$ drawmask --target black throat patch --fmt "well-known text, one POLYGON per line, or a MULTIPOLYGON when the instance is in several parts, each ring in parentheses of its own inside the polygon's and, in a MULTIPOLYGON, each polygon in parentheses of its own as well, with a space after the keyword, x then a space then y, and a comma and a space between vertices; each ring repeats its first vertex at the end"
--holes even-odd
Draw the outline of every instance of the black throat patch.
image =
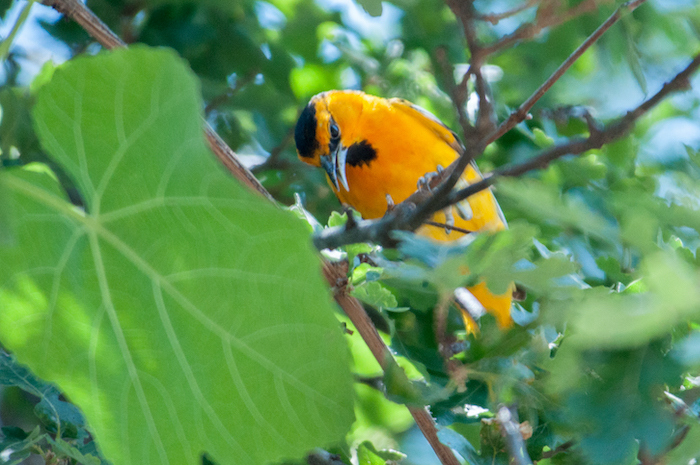
POLYGON ((294 136, 297 149, 300 156, 309 158, 313 157, 314 152, 318 149, 319 144, 316 138, 316 130, 317 122, 315 114, 316 112, 313 102, 310 102, 304 109, 301 114, 297 123, 294 136))
POLYGON ((369 166, 372 161, 377 157, 376 151, 367 140, 362 141, 354 144, 349 147, 347 153, 346 163, 351 166, 360 166, 364 165, 369 166))

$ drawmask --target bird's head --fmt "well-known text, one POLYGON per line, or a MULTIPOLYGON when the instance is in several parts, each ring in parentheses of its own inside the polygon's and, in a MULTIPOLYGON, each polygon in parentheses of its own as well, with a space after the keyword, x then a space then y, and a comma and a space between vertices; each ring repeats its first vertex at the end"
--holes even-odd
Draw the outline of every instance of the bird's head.
POLYGON ((365 93, 350 91, 329 91, 314 96, 302 112, 295 128, 295 141, 299 158, 310 165, 323 167, 328 175, 330 181, 337 191, 342 185, 347 192, 349 190, 346 172, 346 162, 348 150, 355 136, 355 128, 364 105, 365 93))

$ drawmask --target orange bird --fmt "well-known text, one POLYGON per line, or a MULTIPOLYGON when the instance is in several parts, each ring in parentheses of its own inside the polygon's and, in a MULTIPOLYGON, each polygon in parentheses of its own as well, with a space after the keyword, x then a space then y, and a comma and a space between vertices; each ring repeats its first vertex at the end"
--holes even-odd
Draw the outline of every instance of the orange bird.
MULTIPOLYGON (((302 112, 295 128, 295 140, 299 158, 307 164, 324 168, 330 186, 340 201, 354 208, 367 220, 383 217, 391 202, 400 203, 416 191, 418 183, 427 175, 450 165, 463 152, 463 146, 455 134, 430 112, 403 99, 385 99, 369 95, 359 91, 328 91, 314 96, 302 112)), ((505 229, 508 225, 491 190, 483 190, 456 205, 434 215, 431 221, 475 232, 492 232, 505 229)), ((467 289, 477 301, 466 295, 470 312, 477 315, 485 310, 493 314, 502 328, 511 325, 510 310, 513 290, 501 295, 493 295, 482 282, 467 289)), ((441 241, 450 241, 463 237, 464 233, 424 224, 416 233, 441 241)), ((465 171, 458 185, 462 187, 483 179, 477 167, 473 162, 465 171)), ((472 327, 470 315, 463 315, 468 328, 472 327)))

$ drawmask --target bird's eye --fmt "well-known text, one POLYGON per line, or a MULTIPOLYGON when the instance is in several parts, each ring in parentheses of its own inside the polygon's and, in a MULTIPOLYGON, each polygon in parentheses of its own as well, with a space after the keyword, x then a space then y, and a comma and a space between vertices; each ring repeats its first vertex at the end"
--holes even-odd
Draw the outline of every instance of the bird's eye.
POLYGON ((340 132, 338 127, 336 123, 332 122, 330 126, 330 133, 331 139, 338 139, 340 136, 340 132))

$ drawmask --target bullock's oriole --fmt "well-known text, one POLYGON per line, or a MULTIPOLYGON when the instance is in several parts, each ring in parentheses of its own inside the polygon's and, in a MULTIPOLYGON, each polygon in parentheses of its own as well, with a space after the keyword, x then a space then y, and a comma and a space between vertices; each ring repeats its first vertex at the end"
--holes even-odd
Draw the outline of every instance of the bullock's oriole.
MULTIPOLYGON (((455 134, 427 110, 402 99, 385 99, 368 95, 358 91, 329 91, 314 96, 302 112, 295 128, 295 140, 299 158, 306 163, 324 168, 330 185, 341 202, 351 206, 367 219, 379 218, 384 215, 391 202, 400 203, 417 190, 417 182, 428 174, 450 165, 464 149, 455 134)), ((491 191, 485 189, 445 212, 437 212, 432 219, 436 223, 449 224, 472 232, 495 231, 506 228, 505 219, 491 191)), ((495 316, 502 327, 509 326, 512 291, 502 295, 493 295, 482 282, 468 289, 483 307, 495 316)), ((425 224, 416 232, 440 241, 456 240, 464 234, 425 224)), ((473 162, 465 171, 460 183, 467 184, 480 180, 482 176, 473 162)), ((465 314, 465 323, 469 326, 469 318, 465 314)))

